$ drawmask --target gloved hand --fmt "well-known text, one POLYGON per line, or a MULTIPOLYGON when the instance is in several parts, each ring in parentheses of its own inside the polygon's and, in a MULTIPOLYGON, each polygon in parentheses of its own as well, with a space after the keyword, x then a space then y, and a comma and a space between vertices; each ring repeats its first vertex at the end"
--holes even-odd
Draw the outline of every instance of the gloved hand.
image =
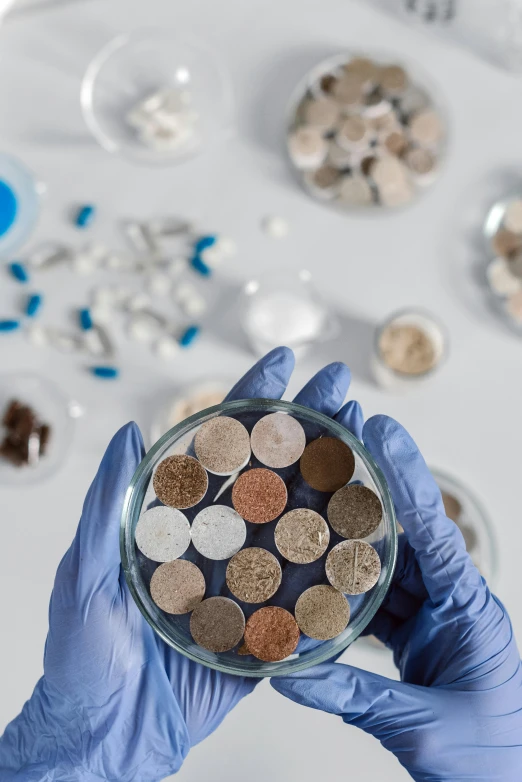
POLYGON ((292 676, 272 679, 272 687, 296 702, 341 716, 344 722, 358 726, 379 739, 397 758, 417 782, 458 782, 462 780, 516 782, 522 779, 522 667, 509 617, 499 600, 493 596, 465 550, 464 540, 456 525, 445 516, 440 492, 413 440, 395 421, 379 415, 364 424, 363 441, 386 476, 404 534, 400 536, 399 559, 393 583, 387 599, 368 628, 392 650, 403 681, 398 682, 340 663, 327 663, 292 676))
MULTIPOLYGON (((123 500, 131 478, 144 453, 140 432, 134 423, 121 428, 110 444, 88 494, 74 542, 59 566, 51 599, 48 636, 45 650, 44 673, 20 715, 9 725, 0 741, 0 779, 4 782, 76 781, 155 782, 178 770, 191 747, 209 735, 243 696, 252 691, 257 681, 223 674, 192 662, 163 643, 144 620, 128 592, 120 566, 119 529, 123 500)), ((338 412, 347 392, 350 376, 346 366, 333 364, 320 372, 301 392, 296 401, 333 416, 348 426, 361 427, 362 415, 357 404, 351 403, 338 412)), ((229 400, 254 397, 281 398, 295 364, 292 352, 280 347, 256 364, 229 394, 229 400)))

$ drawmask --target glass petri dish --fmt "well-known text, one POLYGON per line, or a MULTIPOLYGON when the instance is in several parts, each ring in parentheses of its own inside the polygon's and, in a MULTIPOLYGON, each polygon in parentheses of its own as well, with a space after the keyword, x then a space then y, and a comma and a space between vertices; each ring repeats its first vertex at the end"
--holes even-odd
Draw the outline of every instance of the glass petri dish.
POLYGON ((53 475, 63 463, 71 443, 74 429, 74 419, 83 413, 79 405, 66 398, 58 387, 43 377, 29 373, 0 375, 0 436, 3 441, 4 434, 1 422, 10 401, 16 400, 32 408, 42 423, 48 424, 51 429, 50 437, 46 453, 33 465, 15 466, 0 456, 0 485, 16 487, 37 483, 53 475))
POLYGON ((9 258, 28 238, 34 229, 40 213, 40 200, 44 188, 42 184, 38 183, 31 172, 16 158, 0 152, 0 259, 9 258))
MULTIPOLYGON (((134 475, 127 493, 122 516, 120 541, 123 567, 129 588, 138 607, 155 632, 170 646, 194 661, 223 672, 244 676, 264 677, 289 674, 309 667, 340 653, 359 636, 379 607, 388 589, 394 571, 397 549, 396 521, 389 491, 382 473, 359 441, 344 428, 331 419, 306 407, 283 401, 256 399, 224 403, 192 416, 165 434, 149 451, 134 475), (327 434, 349 445, 355 457, 356 465, 352 481, 359 481, 377 493, 383 507, 383 516, 379 527, 365 540, 377 550, 381 561, 381 572, 378 582, 369 592, 356 596, 348 596, 351 612, 350 622, 343 633, 330 641, 314 641, 302 635, 295 653, 282 661, 267 663, 236 651, 213 653, 197 645, 191 637, 189 629, 189 615, 175 616, 162 612, 151 599, 149 592, 150 579, 158 565, 144 557, 135 545, 135 528, 141 513, 156 502, 151 478, 157 464, 169 455, 192 453, 194 436, 204 423, 222 415, 230 416, 242 422, 250 432, 261 417, 274 412, 289 413, 305 428, 307 442, 327 434)), ((278 553, 274 543, 275 521, 267 524, 247 524, 247 537, 245 547, 260 546, 269 550, 278 558, 283 568, 283 583, 272 599, 262 604, 248 604, 239 602, 247 618, 262 605, 278 605, 292 612, 299 595, 311 585, 325 582, 324 557, 308 566, 303 580, 301 567, 299 580, 290 566, 278 553)), ((206 596, 229 595, 224 579, 227 562, 206 562, 191 545, 183 557, 197 564, 203 570, 207 586, 206 596)), ((227 478, 210 475, 210 483, 205 499, 194 508, 186 512, 190 522, 205 505, 213 502, 230 505, 230 489, 238 475, 227 478)), ((298 497, 300 476, 298 463, 283 470, 275 470, 292 490, 292 497, 298 497)), ((316 495, 313 501, 307 496, 307 505, 324 514, 331 495, 309 491, 316 495)), ((330 548, 342 539, 331 529, 330 548)), ((284 511, 300 506, 298 498, 294 504, 289 503, 284 511)), ((263 466, 253 456, 249 466, 263 466)))
POLYGON ((233 123, 233 97, 230 79, 218 56, 202 42, 179 34, 171 30, 145 29, 118 36, 107 44, 94 58, 87 68, 81 87, 81 104, 86 124, 102 147, 112 153, 120 154, 138 163, 149 165, 163 165, 179 163, 224 140, 231 134, 233 123), (155 135, 139 133, 129 116, 145 101, 154 99, 161 90, 168 93, 161 114, 157 114, 158 106, 154 107, 152 126, 157 122, 170 131, 161 143, 155 135), (180 107, 173 107, 166 109, 168 101, 177 97, 181 100, 180 107), (175 129, 175 140, 169 129, 175 129))
POLYGON ((303 189, 317 201, 344 212, 357 211, 395 210, 412 203, 437 180, 446 154, 448 123, 437 91, 416 65, 410 66, 394 55, 370 52, 346 52, 326 59, 313 68, 298 85, 290 99, 286 125, 287 152, 293 170, 303 189))

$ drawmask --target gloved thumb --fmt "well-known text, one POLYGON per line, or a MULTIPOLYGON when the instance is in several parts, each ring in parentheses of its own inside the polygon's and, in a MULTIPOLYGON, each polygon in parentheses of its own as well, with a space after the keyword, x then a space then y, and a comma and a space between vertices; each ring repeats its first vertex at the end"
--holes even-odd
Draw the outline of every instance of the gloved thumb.
POLYGON ((107 583, 116 590, 120 571, 119 533, 121 517, 125 495, 132 477, 144 455, 144 447, 140 431, 136 424, 131 422, 120 429, 110 442, 85 500, 81 517, 73 543, 63 559, 57 573, 56 582, 71 581, 75 584, 80 596, 87 597, 107 583))
POLYGON ((289 677, 275 677, 271 679, 271 684, 274 689, 299 704, 340 716, 344 722, 358 726, 383 742, 393 735, 404 730, 406 726, 425 722, 426 698, 420 699, 426 693, 425 689, 393 680, 341 663, 325 663, 289 677))

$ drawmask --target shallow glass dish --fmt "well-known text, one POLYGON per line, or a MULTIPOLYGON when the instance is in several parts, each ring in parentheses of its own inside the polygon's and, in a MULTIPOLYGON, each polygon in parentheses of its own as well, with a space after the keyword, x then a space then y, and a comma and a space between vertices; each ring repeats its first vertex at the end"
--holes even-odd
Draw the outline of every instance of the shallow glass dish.
MULTIPOLYGON (((122 516, 120 541, 123 568, 130 591, 144 617, 158 635, 170 646, 195 661, 220 671, 238 675, 259 677, 283 675, 302 670, 340 653, 357 638, 370 621, 381 604, 392 579, 397 554, 397 536, 395 514, 388 488, 382 473, 360 442, 343 427, 331 419, 306 407, 283 401, 256 399, 223 403, 190 417, 166 433, 149 451, 135 473, 127 492, 122 516), (150 580, 158 564, 144 557, 135 545, 135 528, 141 513, 157 501, 151 481, 156 466, 169 455, 192 453, 194 436, 203 423, 222 415, 230 416, 242 422, 250 432, 260 418, 272 412, 289 413, 301 423, 305 430, 307 443, 322 436, 335 437, 349 446, 354 453, 356 465, 351 482, 360 482, 375 491, 382 504, 383 516, 379 527, 365 539, 377 549, 381 562, 381 573, 377 584, 367 593, 356 596, 347 596, 351 611, 350 623, 343 633, 330 641, 315 641, 303 635, 294 654, 279 662, 263 662, 249 655, 239 655, 236 649, 223 653, 213 653, 197 645, 189 633, 189 615, 173 616, 160 611, 149 595, 150 580)), ((327 583, 324 571, 325 555, 311 565, 301 566, 299 580, 292 576, 292 565, 282 558, 275 547, 273 531, 277 520, 266 524, 258 525, 247 523, 248 532, 244 547, 261 546, 275 554, 283 566, 283 583, 272 599, 262 604, 240 604, 247 619, 256 610, 265 605, 278 605, 292 612, 298 596, 308 587, 320 583, 327 583), (303 567, 309 569, 302 580, 303 567)), ((213 562, 204 559, 191 544, 182 558, 191 560, 203 570, 207 586, 206 597, 229 594, 224 579, 227 561, 213 562)), ((204 500, 186 513, 189 521, 205 506, 213 502, 230 505, 230 490, 237 476, 221 477, 209 474, 209 488, 204 500)), ((284 512, 303 505, 291 500, 305 485, 297 463, 277 472, 289 488, 290 500, 284 512)), ((324 516, 330 495, 308 489, 306 504, 324 516)), ((342 539, 332 529, 328 550, 342 539)), ((252 456, 249 466, 263 466, 252 456)))
POLYGON ((202 42, 169 30, 151 28, 120 35, 108 43, 94 58, 87 69, 81 86, 81 104, 86 124, 103 148, 112 153, 120 154, 144 165, 162 165, 179 163, 220 142, 230 135, 233 123, 233 95, 229 76, 217 55, 202 42), (147 145, 128 121, 129 114, 161 90, 173 90, 190 96, 190 110, 197 114, 197 121, 183 143, 171 148, 161 148, 147 145))
POLYGON ((41 197, 45 190, 44 184, 38 182, 33 175, 20 160, 10 155, 0 153, 0 258, 10 258, 15 251, 24 244, 32 232, 40 215, 41 197))

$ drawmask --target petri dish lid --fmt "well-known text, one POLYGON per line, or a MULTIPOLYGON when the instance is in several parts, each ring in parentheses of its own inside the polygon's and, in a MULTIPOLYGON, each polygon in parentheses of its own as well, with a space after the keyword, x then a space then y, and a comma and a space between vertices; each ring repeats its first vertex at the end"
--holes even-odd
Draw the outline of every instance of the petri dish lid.
POLYGON ((0 152, 0 258, 6 258, 13 254, 27 239, 32 232, 39 216, 40 208, 40 199, 42 188, 33 175, 20 160, 14 157, 0 152))

